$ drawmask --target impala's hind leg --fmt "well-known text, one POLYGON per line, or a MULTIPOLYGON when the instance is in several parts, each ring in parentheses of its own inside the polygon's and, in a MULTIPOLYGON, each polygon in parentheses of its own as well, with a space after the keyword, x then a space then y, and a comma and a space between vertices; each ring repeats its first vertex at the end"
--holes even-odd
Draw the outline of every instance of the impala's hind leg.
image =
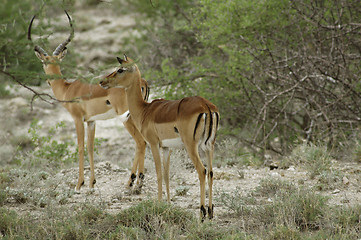
POLYGON ((134 192, 138 194, 141 192, 141 189, 143 185, 144 175, 144 163, 145 155, 146 143, 143 137, 135 126, 131 118, 129 120, 123 123, 126 128, 133 138, 136 144, 136 148, 135 155, 131 171, 131 175, 128 181, 127 186, 129 188, 133 188, 136 177, 137 169, 138 171, 138 177, 137 186, 134 192))
POLYGON ((209 200, 208 211, 208 215, 209 219, 212 219, 214 215, 214 206, 212 202, 212 196, 213 178, 213 171, 212 167, 213 153, 213 147, 212 149, 205 152, 208 162, 208 176, 207 174, 208 180, 209 200))
POLYGON ((202 221, 206 218, 207 212, 205 206, 205 179, 207 170, 206 169, 202 163, 198 151, 198 146, 195 144, 190 144, 192 145, 187 145, 186 147, 188 154, 194 165, 198 174, 198 176, 200 183, 200 216, 202 221))

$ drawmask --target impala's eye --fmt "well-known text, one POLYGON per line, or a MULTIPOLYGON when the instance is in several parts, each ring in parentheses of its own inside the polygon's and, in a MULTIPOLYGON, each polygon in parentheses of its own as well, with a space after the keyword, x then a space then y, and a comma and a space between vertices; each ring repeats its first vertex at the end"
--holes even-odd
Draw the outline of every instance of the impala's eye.
POLYGON ((121 68, 120 69, 119 68, 117 72, 119 73, 122 73, 123 71, 123 69, 121 68))

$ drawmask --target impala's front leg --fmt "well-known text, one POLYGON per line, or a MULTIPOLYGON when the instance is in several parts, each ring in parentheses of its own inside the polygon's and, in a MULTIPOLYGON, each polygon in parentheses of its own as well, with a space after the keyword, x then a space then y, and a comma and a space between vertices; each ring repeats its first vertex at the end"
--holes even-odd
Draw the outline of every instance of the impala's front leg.
POLYGON ((161 201, 162 199, 162 174, 161 161, 159 149, 159 143, 155 143, 157 144, 151 144, 151 149, 155 164, 156 173, 157 177, 158 189, 158 200, 161 201))
POLYGON ((170 198, 169 181, 169 176, 170 158, 171 150, 169 148, 165 147, 164 149, 163 147, 163 161, 164 175, 164 179, 166 186, 167 197, 167 201, 170 202, 170 198))
POLYGON ((130 177, 128 181, 127 186, 129 188, 133 187, 134 182, 136 178, 137 168, 138 170, 138 177, 137 186, 134 192, 139 194, 143 185, 144 175, 144 163, 145 155, 146 143, 143 137, 136 127, 131 119, 131 118, 129 120, 123 123, 124 125, 135 141, 136 145, 136 150, 130 177))
POLYGON ((76 186, 75 191, 79 192, 81 187, 84 183, 84 125, 82 120, 78 118, 74 118, 75 125, 77 134, 78 150, 79 160, 79 171, 78 182, 76 186))
POLYGON ((88 126, 87 130, 88 134, 87 139, 87 145, 89 160, 91 174, 89 186, 90 188, 94 188, 94 185, 96 182, 94 170, 94 147, 95 129, 95 122, 93 121, 91 122, 87 122, 87 126, 88 126))

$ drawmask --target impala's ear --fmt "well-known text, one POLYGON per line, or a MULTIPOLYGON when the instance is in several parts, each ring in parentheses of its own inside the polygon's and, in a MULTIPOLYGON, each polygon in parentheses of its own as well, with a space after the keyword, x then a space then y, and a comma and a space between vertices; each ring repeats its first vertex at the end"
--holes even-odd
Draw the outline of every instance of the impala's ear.
POLYGON ((67 53, 67 48, 65 47, 63 51, 59 53, 58 58, 61 62, 66 55, 67 53))
POLYGON ((42 61, 43 62, 45 58, 45 55, 37 51, 34 51, 34 52, 38 59, 42 61))
POLYGON ((118 61, 121 65, 123 63, 123 59, 122 59, 118 57, 117 58, 118 61))
POLYGON ((128 59, 125 53, 124 55, 124 61, 128 61, 128 59))

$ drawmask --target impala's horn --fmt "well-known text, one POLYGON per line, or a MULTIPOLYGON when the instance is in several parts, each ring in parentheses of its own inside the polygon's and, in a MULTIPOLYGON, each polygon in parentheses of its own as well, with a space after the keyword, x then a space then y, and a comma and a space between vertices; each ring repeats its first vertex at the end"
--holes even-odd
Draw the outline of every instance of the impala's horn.
POLYGON ((125 53, 124 55, 124 61, 128 61, 128 59, 125 53))
POLYGON ((66 40, 57 47, 53 53, 54 56, 56 56, 60 54, 60 53, 66 49, 66 45, 71 41, 74 35, 74 29, 72 23, 72 21, 69 15, 66 10, 64 10, 68 18, 69 23, 71 28, 71 32, 67 40, 66 40))
MULTIPOLYGON (((36 51, 41 54, 45 56, 48 56, 47 52, 42 48, 39 46, 35 45, 34 47, 34 51, 36 51)), ((31 28, 34 20, 36 16, 35 14, 32 18, 28 28, 28 41, 29 39, 32 43, 31 34, 31 28)))

